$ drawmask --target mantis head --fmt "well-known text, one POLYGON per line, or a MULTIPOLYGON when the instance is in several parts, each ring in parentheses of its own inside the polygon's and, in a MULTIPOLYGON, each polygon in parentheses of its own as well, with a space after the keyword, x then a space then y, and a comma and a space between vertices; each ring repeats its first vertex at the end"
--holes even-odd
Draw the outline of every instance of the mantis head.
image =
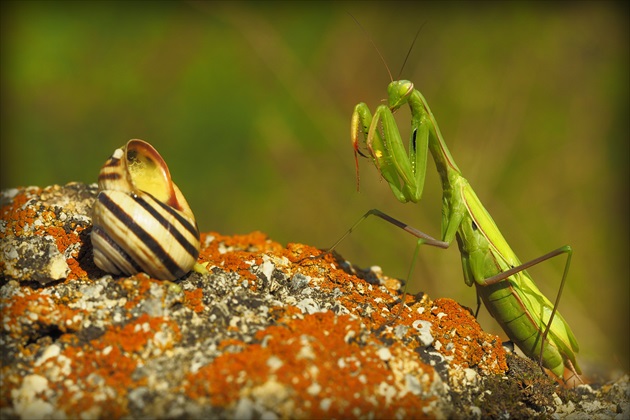
POLYGON ((392 112, 393 112, 406 103, 411 94, 414 90, 414 86, 412 82, 407 80, 398 80, 390 83, 387 88, 388 94, 388 106, 392 112))

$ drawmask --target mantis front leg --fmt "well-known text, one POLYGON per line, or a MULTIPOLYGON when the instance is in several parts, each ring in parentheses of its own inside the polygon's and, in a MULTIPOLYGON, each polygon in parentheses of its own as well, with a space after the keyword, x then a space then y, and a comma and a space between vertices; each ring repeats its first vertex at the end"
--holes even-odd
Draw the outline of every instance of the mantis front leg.
POLYGON ((426 124, 422 124, 421 118, 412 118, 412 128, 411 139, 408 152, 405 147, 392 112, 389 107, 382 105, 378 107, 373 117, 365 103, 359 103, 354 110, 351 126, 351 137, 353 145, 358 181, 358 155, 366 156, 360 151, 360 132, 362 132, 365 144, 374 163, 383 177, 388 183, 397 199, 402 202, 412 201, 417 203, 422 195, 426 173, 429 130, 426 124))

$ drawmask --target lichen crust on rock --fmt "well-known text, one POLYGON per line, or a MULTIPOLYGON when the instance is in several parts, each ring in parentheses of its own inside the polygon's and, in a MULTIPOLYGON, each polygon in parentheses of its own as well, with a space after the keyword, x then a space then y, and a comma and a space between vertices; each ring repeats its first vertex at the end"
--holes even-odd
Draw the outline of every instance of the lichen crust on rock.
MULTIPOLYGON (((512 415, 526 417, 537 414, 580 410, 533 363, 505 353, 499 338, 483 331, 468 310, 449 298, 431 299, 427 295, 407 296, 399 317, 402 282, 373 269, 361 270, 339 257, 307 245, 292 243, 283 246, 260 232, 231 236, 213 232, 202 233, 199 260, 209 271, 204 274, 193 272, 173 282, 154 279, 142 273, 127 277, 115 277, 99 270, 91 261, 89 209, 97 191, 93 185, 75 184, 7 190, 1 196, 0 310, 3 322, 0 336, 3 352, 0 380, 0 416, 8 418, 90 417, 95 418, 250 418, 364 418, 469 417, 512 415), (46 252, 22 252, 14 248, 38 242, 47 244, 46 252), (68 268, 51 270, 45 259, 62 259, 68 268), (526 386, 535 382, 538 394, 526 386)), ((617 410, 627 413, 627 404, 617 410)))

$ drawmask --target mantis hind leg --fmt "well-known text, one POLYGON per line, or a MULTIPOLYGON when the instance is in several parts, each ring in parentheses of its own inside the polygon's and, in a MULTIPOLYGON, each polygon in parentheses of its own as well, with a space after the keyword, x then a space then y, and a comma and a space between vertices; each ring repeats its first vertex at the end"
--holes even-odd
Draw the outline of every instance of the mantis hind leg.
POLYGON ((444 249, 448 248, 450 244, 449 242, 438 240, 423 232, 403 222, 396 219, 377 209, 371 209, 359 218, 333 245, 325 251, 324 255, 331 252, 367 218, 370 216, 376 216, 385 221, 392 224, 397 227, 414 236, 418 239, 410 267, 405 283, 400 309, 392 319, 387 324, 394 322, 398 317, 402 311, 407 292, 407 287, 415 266, 421 245, 426 245, 438 247, 444 249))
MULTIPOLYGON (((541 349, 538 361, 539 365, 543 370, 543 355, 545 343, 555 317, 564 286, 567 278, 573 252, 571 246, 566 245, 525 263, 488 278, 478 284, 481 286, 488 286, 505 280, 511 276, 547 260, 566 253, 567 257, 561 282, 554 303, 553 308, 541 337, 541 349)), ((579 375, 569 359, 569 368, 579 379, 579 375)), ((476 316, 478 315, 479 305, 477 311, 476 316)), ((479 296, 478 298, 478 306, 479 304, 479 296)))

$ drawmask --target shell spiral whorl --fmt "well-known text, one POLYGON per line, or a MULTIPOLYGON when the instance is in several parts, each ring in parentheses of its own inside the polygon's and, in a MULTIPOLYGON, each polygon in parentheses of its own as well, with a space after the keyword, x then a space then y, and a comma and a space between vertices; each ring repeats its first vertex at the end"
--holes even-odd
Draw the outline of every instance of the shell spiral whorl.
POLYGON ((94 263, 108 273, 129 275, 144 272, 157 279, 174 280, 188 273, 196 263, 200 247, 199 233, 193 213, 178 187, 172 181, 167 165, 157 151, 149 144, 141 140, 131 140, 122 148, 116 149, 101 169, 98 180, 99 192, 92 211, 93 225, 91 236, 94 253, 94 263))

